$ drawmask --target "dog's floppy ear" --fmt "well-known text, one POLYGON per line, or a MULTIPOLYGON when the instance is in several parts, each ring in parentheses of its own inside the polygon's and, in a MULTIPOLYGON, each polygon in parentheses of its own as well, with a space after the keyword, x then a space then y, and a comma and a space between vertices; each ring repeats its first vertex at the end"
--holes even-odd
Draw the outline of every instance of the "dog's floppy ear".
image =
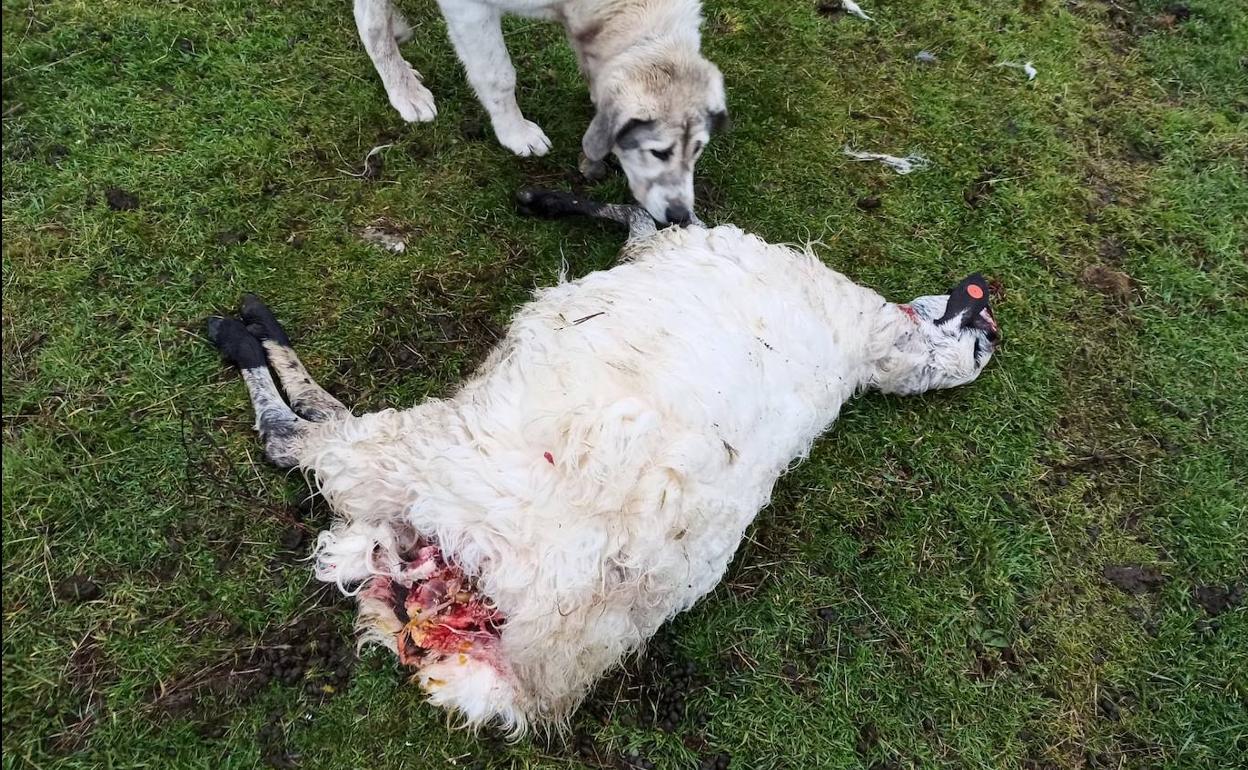
POLYGON ((599 107, 582 140, 582 148, 586 157, 593 162, 599 162, 605 159, 610 152, 614 143, 616 130, 620 116, 619 112, 607 103, 599 107))
POLYGON ((600 162, 609 154, 613 147, 618 146, 624 149, 636 148, 640 140, 635 134, 640 130, 652 127, 656 121, 634 118, 629 120, 620 125, 620 112, 607 108, 598 112, 587 131, 583 140, 583 150, 589 161, 600 162))
POLYGON ((722 74, 718 68, 711 63, 707 62, 710 73, 710 77, 708 89, 708 100, 706 104, 708 128, 711 134, 717 134, 729 129, 730 125, 722 74))

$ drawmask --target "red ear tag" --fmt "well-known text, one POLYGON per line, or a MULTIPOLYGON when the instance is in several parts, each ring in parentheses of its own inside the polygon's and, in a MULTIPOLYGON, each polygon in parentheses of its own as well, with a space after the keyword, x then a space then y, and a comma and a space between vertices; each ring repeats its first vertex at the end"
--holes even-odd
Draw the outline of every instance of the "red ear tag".
POLYGON ((555 463, 553 456, 550 452, 544 452, 543 457, 549 464, 554 465, 555 463))
POLYGON ((970 297, 977 300, 983 298, 984 292, 980 286, 973 284, 969 284, 966 289, 967 292, 970 297))

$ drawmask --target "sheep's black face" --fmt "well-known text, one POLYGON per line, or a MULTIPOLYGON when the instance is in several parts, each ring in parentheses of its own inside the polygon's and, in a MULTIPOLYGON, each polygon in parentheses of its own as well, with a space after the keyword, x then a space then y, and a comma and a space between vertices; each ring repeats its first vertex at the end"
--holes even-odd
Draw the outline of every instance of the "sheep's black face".
POLYGON ((974 380, 986 365, 1000 342, 1000 333, 990 307, 987 283, 981 275, 974 274, 950 290, 950 294, 926 296, 915 299, 907 306, 922 320, 927 343, 930 347, 930 358, 910 392, 920 392, 932 389, 954 387, 974 380))

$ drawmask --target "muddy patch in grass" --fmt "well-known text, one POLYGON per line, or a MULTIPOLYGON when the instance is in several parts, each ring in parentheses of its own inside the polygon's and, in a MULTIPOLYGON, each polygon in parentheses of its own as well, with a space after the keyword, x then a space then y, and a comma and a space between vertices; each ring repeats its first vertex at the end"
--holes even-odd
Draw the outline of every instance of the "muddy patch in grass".
POLYGON ((85 574, 75 574, 58 581, 54 587, 54 592, 57 599, 63 602, 74 604, 89 602, 100 598, 103 594, 103 589, 95 580, 85 574))
POLYGON ((140 205, 138 196, 126 190, 115 187, 111 187, 106 190, 104 195, 106 204, 109 209, 115 211, 127 211, 137 209, 140 205))
POLYGON ((1169 579, 1155 567, 1136 565, 1110 565, 1103 568, 1103 576, 1114 586, 1124 592, 1134 595, 1142 595, 1159 590, 1169 579))
MULTIPOLYGON (((415 372, 436 381, 439 391, 446 392, 458 386, 464 377, 476 369, 490 351, 505 335, 506 302, 500 301, 498 287, 529 257, 522 249, 508 259, 467 272, 444 274, 426 274, 419 277, 407 297, 383 307, 380 313, 380 323, 367 358, 370 377, 381 387, 415 372)), ((359 368, 346 362, 338 372, 343 377, 359 368)))
POLYGON ((59 717, 60 729, 46 738, 46 745, 51 754, 64 756, 84 749, 105 711, 105 693, 119 678, 107 659, 99 638, 94 632, 84 636, 71 652, 65 667, 65 678, 68 691, 66 697, 58 699, 65 707, 59 717))
POLYGON ((964 201, 972 208, 979 208, 994 191, 994 186, 998 180, 999 173, 997 169, 989 168, 981 172, 979 176, 968 185, 963 194, 964 201))
POLYGON ((390 304, 381 310, 382 328, 368 356, 368 363, 373 370, 399 374, 414 371, 434 375, 443 374, 448 388, 453 387, 461 377, 474 369, 484 359, 490 348, 502 338, 505 329, 495 320, 493 309, 486 300, 453 295, 434 281, 422 281, 416 289, 422 296, 414 302, 416 308, 404 308, 390 304))
POLYGON ((846 16, 845 8, 840 0, 819 0, 815 6, 815 10, 818 15, 822 17, 834 20, 840 20, 846 16))
POLYGON ((652 655, 648 655, 634 672, 637 714, 642 725, 655 727, 667 733, 674 733, 686 726, 705 726, 705 715, 691 710, 690 697, 706 686, 706 680, 695 661, 677 653, 669 644, 661 643, 652 655))
POLYGON ((264 725, 257 732, 256 739, 262 760, 266 766, 278 770, 293 770, 300 766, 301 756, 290 749, 288 742, 287 731, 283 713, 279 711, 270 714, 264 725))
POLYGON ((1192 591, 1192 597, 1195 603, 1211 616, 1216 616, 1241 605, 1248 592, 1244 583, 1236 583, 1228 586, 1208 585, 1195 586, 1192 591))
MULTIPOLYGON (((149 696, 150 712, 157 717, 190 717, 199 722, 203 731, 214 732, 220 724, 218 716, 222 706, 246 704, 267 686, 299 687, 317 701, 329 698, 344 690, 351 680, 356 660, 353 635, 342 620, 344 614, 327 608, 318 608, 309 614, 258 638, 245 638, 236 624, 231 629, 232 643, 218 658, 156 685, 149 696)), ((312 596, 320 604, 336 603, 337 595, 321 587, 312 596)))
POLYGON ((632 768, 654 767, 644 753, 631 751, 615 754, 605 751, 589 735, 600 727, 614 724, 627 728, 637 728, 678 735, 683 745, 699 756, 697 767, 717 768, 731 765, 731 755, 705 731, 710 719, 699 707, 701 698, 709 688, 711 679, 694 661, 677 650, 674 644, 676 633, 664 627, 648 644, 643 655, 631 659, 598 684, 579 712, 580 729, 567 751, 593 767, 632 768))
POLYGON ((1111 300, 1122 307, 1131 303, 1134 287, 1134 281, 1127 273, 1104 265, 1093 265, 1086 268, 1080 276, 1081 283, 1111 300))
POLYGON ((974 642, 971 648, 974 657, 970 671, 970 676, 973 680, 982 681, 989 680, 1001 675, 1022 671, 1025 667, 1024 662, 1012 646, 993 647, 974 642))

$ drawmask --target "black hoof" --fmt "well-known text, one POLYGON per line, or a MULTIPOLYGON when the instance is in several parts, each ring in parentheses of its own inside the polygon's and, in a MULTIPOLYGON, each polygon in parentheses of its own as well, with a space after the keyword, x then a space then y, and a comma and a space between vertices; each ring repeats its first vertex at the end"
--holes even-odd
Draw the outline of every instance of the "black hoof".
POLYGON ((522 216, 533 217, 543 217, 541 200, 549 191, 536 188, 523 188, 516 193, 515 198, 516 212, 522 216))
POLYGON ((516 207, 519 215, 550 219, 578 215, 592 215, 597 210, 597 204, 570 193, 538 188, 523 188, 516 195, 516 207))
POLYGON ((220 352, 226 360, 241 369, 248 369, 265 367, 267 362, 263 349, 258 339, 248 332, 248 328, 236 319, 221 317, 210 317, 205 324, 209 339, 220 352))
POLYGON ((248 331, 259 340, 271 340, 283 346, 290 347, 291 343, 286 333, 271 311, 263 301, 253 294, 244 294, 241 301, 240 315, 248 331))

